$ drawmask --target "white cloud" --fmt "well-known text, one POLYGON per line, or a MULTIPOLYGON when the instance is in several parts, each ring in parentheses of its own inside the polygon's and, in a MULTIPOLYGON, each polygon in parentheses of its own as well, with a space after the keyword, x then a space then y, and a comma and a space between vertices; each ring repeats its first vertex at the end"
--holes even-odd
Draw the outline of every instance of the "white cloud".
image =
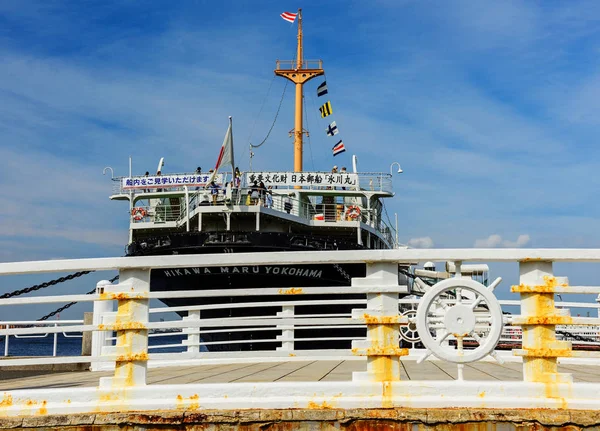
POLYGON ((510 248, 518 248, 526 246, 530 241, 530 236, 526 234, 519 235, 516 241, 504 240, 499 234, 494 234, 484 239, 477 239, 475 242, 474 247, 479 248, 499 248, 503 247, 510 248))
POLYGON ((417 238, 412 238, 408 241, 408 245, 415 248, 432 248, 434 244, 432 238, 428 237, 419 237, 417 238))

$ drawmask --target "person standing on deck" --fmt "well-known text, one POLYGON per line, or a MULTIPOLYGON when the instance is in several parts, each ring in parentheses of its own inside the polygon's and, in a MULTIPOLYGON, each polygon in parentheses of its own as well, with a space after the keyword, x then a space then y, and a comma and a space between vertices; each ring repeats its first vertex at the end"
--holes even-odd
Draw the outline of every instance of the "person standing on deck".
POLYGON ((236 200, 238 205, 240 205, 239 204, 241 200, 241 175, 242 175, 238 167, 235 168, 235 169, 233 181, 233 193, 232 198, 236 200))
POLYGON ((285 198, 284 203, 284 209, 289 215, 291 211, 292 209, 292 201, 291 196, 293 196, 293 193, 291 193, 285 198))
MULTIPOLYGON (((162 192, 163 189, 161 188, 157 188, 156 191, 158 192, 162 192)), ((161 173, 161 172, 162 171, 158 171, 156 175, 159 176, 163 175, 161 173)), ((160 180, 159 178, 159 182, 160 184, 160 180)))
POLYGON ((254 181, 252 186, 251 189, 251 195, 252 205, 256 205, 258 203, 259 197, 259 189, 258 182, 256 181, 254 181))
POLYGON ((259 185, 260 204, 264 206, 265 205, 266 191, 266 187, 264 183, 264 182, 261 181, 259 185))
POLYGON ((270 208, 274 207, 273 206, 273 203, 272 186, 269 186, 266 192, 265 203, 265 207, 270 208))
MULTIPOLYGON (((146 179, 146 184, 148 184, 147 181, 148 176, 149 178, 149 171, 146 171, 145 175, 144 175, 146 179)), ((150 192, 150 189, 145 189, 142 191, 146 192, 150 192)))
MULTIPOLYGON (((195 173, 195 175, 201 175, 202 171, 201 167, 197 167, 195 173)), ((200 190, 200 187, 199 186, 195 188, 196 191, 200 190)))
POLYGON ((213 180, 210 184, 211 193, 212 197, 212 205, 217 205, 217 201, 219 189, 219 187, 213 180))

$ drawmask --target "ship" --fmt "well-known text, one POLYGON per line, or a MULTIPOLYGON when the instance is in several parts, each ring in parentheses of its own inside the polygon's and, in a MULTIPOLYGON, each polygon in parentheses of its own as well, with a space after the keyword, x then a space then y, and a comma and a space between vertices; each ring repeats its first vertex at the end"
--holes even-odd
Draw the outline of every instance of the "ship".
MULTIPOLYGON (((352 168, 312 173, 303 169, 303 87, 306 82, 324 74, 321 60, 305 60, 303 54, 302 11, 298 10, 297 52, 294 61, 276 61, 275 75, 288 80, 295 85, 295 120, 292 134, 294 139, 294 170, 287 172, 242 172, 235 167, 231 118, 215 169, 203 173, 200 169, 189 173, 169 174, 163 173, 164 159, 160 160, 155 175, 116 177, 110 200, 128 200, 130 223, 126 256, 224 253, 223 266, 151 270, 151 291, 195 290, 199 289, 222 290, 225 299, 228 289, 243 288, 349 286, 352 278, 366 276, 365 264, 342 264, 246 266, 226 265, 228 253, 387 249, 398 246, 397 235, 385 219, 383 200, 394 196, 391 172, 358 172, 357 157, 352 156, 352 168), (223 169, 226 161, 231 171, 223 169)), ((218 331, 201 335, 208 350, 241 350, 258 348, 248 341, 254 334, 218 331)), ((252 314, 269 315, 280 311, 281 307, 246 308, 238 307, 202 310, 202 318, 240 317, 252 314)), ((223 298, 170 298, 162 301, 184 317, 186 306, 223 302, 223 298)), ((349 307, 313 306, 296 307, 296 314, 350 313, 349 307)), ((335 348, 349 348, 349 341, 305 342, 296 342, 296 349, 335 348)), ((305 330, 296 332, 297 337, 313 338, 327 334, 305 330)), ((347 329, 349 336, 364 336, 364 329, 347 329)), ((409 268, 399 267, 400 284, 406 284, 405 274, 409 268)), ((341 298, 337 296, 320 295, 318 299, 341 298)), ((260 302, 268 302, 271 298, 261 297, 260 302)), ((241 298, 227 298, 233 303, 241 298)))

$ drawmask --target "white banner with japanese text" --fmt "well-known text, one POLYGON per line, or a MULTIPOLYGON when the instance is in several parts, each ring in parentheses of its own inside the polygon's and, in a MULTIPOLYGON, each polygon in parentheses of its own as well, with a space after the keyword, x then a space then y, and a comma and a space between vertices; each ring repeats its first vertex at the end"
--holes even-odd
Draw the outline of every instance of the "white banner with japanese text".
POLYGON ((358 174, 350 173, 336 173, 314 172, 253 172, 246 174, 246 182, 247 186, 251 186, 256 181, 259 185, 261 181, 267 186, 288 186, 286 187, 300 186, 304 187, 313 186, 329 187, 333 186, 353 188, 358 186, 358 174))
MULTIPOLYGON (((210 178, 210 174, 195 174, 148 176, 125 178, 122 179, 122 189, 154 189, 158 188, 162 189, 187 186, 194 187, 202 187, 207 185, 210 178)), ((223 174, 217 174, 214 180, 216 184, 222 184, 224 180, 223 174)))

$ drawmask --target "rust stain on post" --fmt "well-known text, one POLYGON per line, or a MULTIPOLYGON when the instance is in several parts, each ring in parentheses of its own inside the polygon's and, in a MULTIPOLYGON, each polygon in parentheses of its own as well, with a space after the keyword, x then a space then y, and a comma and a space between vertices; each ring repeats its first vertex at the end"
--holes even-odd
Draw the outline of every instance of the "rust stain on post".
POLYGON ((12 395, 5 393, 4 392, 3 398, 0 402, 0 408, 4 407, 8 407, 13 405, 13 399, 12 395))
POLYGON ((99 330, 121 331, 128 330, 143 330, 147 329, 147 326, 140 322, 117 322, 114 324, 99 324, 98 327, 99 330))
MULTIPOLYGON (((538 315, 540 316, 535 316, 518 318, 517 321, 522 325, 558 325, 556 324, 565 325, 572 324, 573 321, 571 316, 549 315, 538 315)), ((557 310, 552 310, 550 311, 554 312, 557 310)))
POLYGON ((367 325, 377 325, 381 324, 385 325, 392 324, 400 324, 402 319, 400 315, 392 316, 374 316, 367 313, 364 313, 362 317, 364 321, 367 325))
POLYGON ((320 403, 321 404, 311 401, 310 400, 307 407, 310 409, 332 409, 335 407, 334 406, 326 401, 322 401, 324 402, 320 403))
POLYGON ((188 398, 181 395, 177 395, 176 400, 176 408, 179 410, 197 410, 200 408, 199 403, 199 394, 194 394, 188 398))
POLYGON ((519 262, 537 262, 542 261, 542 259, 538 257, 526 257, 519 262))
POLYGON ((288 289, 279 289, 278 292, 280 294, 286 295, 290 295, 303 294, 303 289, 301 288, 290 288, 288 289))
POLYGON ((528 348, 522 349, 524 352, 524 354, 519 356, 526 356, 544 358, 571 357, 572 355, 572 349, 567 348, 563 349, 541 348, 528 348))
POLYGON ((147 293, 139 293, 117 292, 107 292, 99 294, 99 300, 119 300, 119 301, 131 299, 131 300, 138 299, 148 299, 147 293))
POLYGON ((359 356, 406 356, 410 353, 407 348, 403 348, 392 346, 385 347, 372 347, 364 349, 356 348, 352 348, 352 353, 359 356))
POLYGON ((140 352, 142 353, 135 354, 121 355, 116 358, 116 361, 119 362, 142 361, 147 361, 148 359, 148 354, 145 352, 140 352))
POLYGON ((48 414, 47 407, 47 402, 45 399, 43 402, 42 400, 42 405, 39 410, 38 413, 40 415, 46 415, 48 414))
POLYGON ((568 283, 558 283, 557 277, 551 276, 543 276, 544 284, 540 285, 526 285, 522 283, 518 285, 511 286, 511 292, 524 293, 554 293, 557 287, 568 287, 568 283))

